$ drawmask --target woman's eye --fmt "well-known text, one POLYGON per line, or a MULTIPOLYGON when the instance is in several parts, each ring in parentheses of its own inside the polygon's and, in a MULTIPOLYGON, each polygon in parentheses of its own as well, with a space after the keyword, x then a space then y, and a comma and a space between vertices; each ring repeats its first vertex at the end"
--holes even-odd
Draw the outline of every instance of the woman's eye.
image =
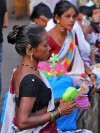
POLYGON ((76 15, 70 16, 72 15, 68 15, 64 17, 69 18, 71 18, 69 17, 76 18, 76 15))
POLYGON ((73 18, 76 18, 76 15, 73 15, 73 18))
POLYGON ((66 18, 70 18, 72 16, 68 15, 67 14, 66 18))

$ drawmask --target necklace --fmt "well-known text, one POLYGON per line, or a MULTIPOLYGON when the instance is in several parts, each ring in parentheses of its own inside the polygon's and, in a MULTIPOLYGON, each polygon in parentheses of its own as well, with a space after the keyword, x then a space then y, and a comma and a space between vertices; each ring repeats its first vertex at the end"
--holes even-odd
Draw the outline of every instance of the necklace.
POLYGON ((57 33, 58 37, 58 40, 61 42, 65 40, 66 38, 67 33, 66 35, 65 35, 59 32, 55 26, 56 35, 57 33))
POLYGON ((21 65, 26 66, 32 69, 37 71, 37 68, 35 68, 32 66, 27 65, 27 64, 22 63, 21 65))

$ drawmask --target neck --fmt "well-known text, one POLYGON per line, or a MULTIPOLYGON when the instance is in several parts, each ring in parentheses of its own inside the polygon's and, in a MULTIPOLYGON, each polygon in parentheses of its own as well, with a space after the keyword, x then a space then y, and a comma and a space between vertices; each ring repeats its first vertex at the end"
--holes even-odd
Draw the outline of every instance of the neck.
POLYGON ((66 30, 62 27, 57 25, 55 28, 55 33, 60 44, 61 43, 62 44, 65 40, 67 36, 67 30, 66 30))
POLYGON ((67 32, 67 30, 63 27, 59 25, 56 25, 55 28, 58 33, 63 36, 66 36, 67 32))
POLYGON ((25 56, 22 60, 21 64, 24 64, 34 68, 37 70, 38 64, 38 62, 33 58, 32 62, 30 58, 31 57, 25 56))

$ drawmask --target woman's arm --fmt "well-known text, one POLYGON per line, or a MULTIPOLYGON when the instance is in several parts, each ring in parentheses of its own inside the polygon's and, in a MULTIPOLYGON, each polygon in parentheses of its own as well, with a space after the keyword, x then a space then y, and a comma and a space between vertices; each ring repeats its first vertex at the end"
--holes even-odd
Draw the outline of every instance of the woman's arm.
POLYGON ((6 28, 8 27, 8 12, 5 12, 3 24, 3 27, 6 28))
MULTIPOLYGON (((44 124, 45 123, 56 119, 57 117, 57 116, 55 113, 55 116, 51 116, 51 113, 49 112, 47 112, 47 107, 35 113, 31 113, 31 111, 34 105, 36 98, 31 98, 23 97, 21 100, 19 110, 18 108, 17 115, 18 127, 20 130, 33 128, 44 124)), ((76 106, 76 104, 75 100, 68 102, 64 102, 61 100, 60 99, 59 110, 57 109, 55 109, 55 111, 57 113, 59 113, 59 118, 62 115, 66 114, 70 114, 76 106), (60 110, 60 112, 58 111, 60 110)), ((51 111, 53 112, 55 112, 53 111, 51 111)))
POLYGON ((93 65, 96 63, 95 60, 95 55, 93 51, 91 50, 90 54, 90 58, 92 62, 92 66, 93 65))
POLYGON ((96 82, 96 76, 95 75, 89 67, 85 64, 84 63, 85 69, 86 74, 90 77, 90 81, 93 86, 93 88, 92 93, 96 92, 96 87, 97 89, 96 82))
POLYGON ((21 100, 20 105, 17 112, 18 128, 21 129, 27 129, 36 127, 45 123, 49 121, 50 121, 51 117, 50 119, 50 113, 46 113, 46 110, 47 108, 40 111, 34 114, 35 113, 31 113, 31 111, 34 105, 36 98, 28 97, 22 97, 21 100))

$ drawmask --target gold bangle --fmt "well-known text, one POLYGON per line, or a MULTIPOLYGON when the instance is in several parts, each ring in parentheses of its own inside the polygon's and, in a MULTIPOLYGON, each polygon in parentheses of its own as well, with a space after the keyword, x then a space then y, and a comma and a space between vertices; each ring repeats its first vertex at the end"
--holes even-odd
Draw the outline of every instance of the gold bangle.
POLYGON ((54 118, 53 114, 54 113, 50 112, 50 116, 51 116, 50 122, 53 122, 54 118))
POLYGON ((58 119, 60 117, 60 113, 61 111, 57 109, 56 110, 50 111, 51 118, 51 122, 52 122, 56 119, 58 119))
POLYGON ((61 116, 61 111, 59 107, 57 108, 60 116, 61 116))

